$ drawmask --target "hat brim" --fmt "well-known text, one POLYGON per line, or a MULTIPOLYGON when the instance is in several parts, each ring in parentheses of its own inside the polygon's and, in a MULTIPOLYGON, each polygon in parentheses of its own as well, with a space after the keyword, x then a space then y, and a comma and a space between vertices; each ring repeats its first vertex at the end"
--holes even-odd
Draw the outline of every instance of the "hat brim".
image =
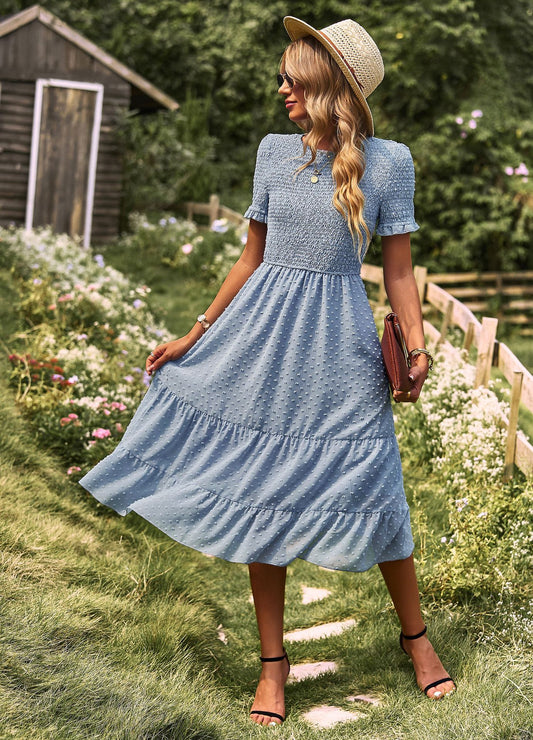
POLYGON ((372 114, 369 106, 358 83, 350 70, 336 49, 321 32, 305 22, 293 16, 286 16, 283 20, 284 26, 291 40, 295 41, 306 36, 312 36, 318 40, 327 50, 335 60, 341 69, 360 103, 367 120, 370 135, 374 135, 374 127, 372 114))

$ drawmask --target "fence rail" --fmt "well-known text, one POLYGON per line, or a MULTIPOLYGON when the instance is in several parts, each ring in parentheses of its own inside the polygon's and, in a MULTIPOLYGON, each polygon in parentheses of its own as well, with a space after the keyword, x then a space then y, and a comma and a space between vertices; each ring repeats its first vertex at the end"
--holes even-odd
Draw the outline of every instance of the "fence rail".
MULTIPOLYGON (((474 387, 488 384, 492 367, 498 368, 511 386, 510 415, 504 422, 507 432, 504 468, 504 480, 512 478, 515 464, 525 475, 533 475, 533 446, 525 436, 518 431, 518 416, 520 404, 533 413, 533 376, 507 346, 496 339, 498 318, 484 317, 479 322, 470 307, 464 304, 456 297, 436 283, 436 278, 453 283, 456 276, 428 274, 425 268, 416 266, 414 272, 423 309, 434 308, 442 315, 439 328, 424 318, 424 329, 427 337, 438 345, 444 343, 449 330, 453 326, 460 328, 464 334, 463 347, 469 352, 472 346, 477 349, 476 371, 474 387)), ((362 264, 362 279, 378 287, 377 305, 384 305, 386 298, 382 268, 372 265, 362 264)), ((533 271, 526 276, 533 278, 533 271)))
POLYGON ((499 272, 488 272, 482 273, 470 272, 450 274, 442 273, 431 274, 430 278, 432 282, 441 286, 445 286, 448 293, 462 301, 470 310, 483 313, 488 312, 495 314, 497 318, 511 324, 524 327, 527 333, 532 321, 533 307, 533 271, 520 271, 519 273, 499 272))

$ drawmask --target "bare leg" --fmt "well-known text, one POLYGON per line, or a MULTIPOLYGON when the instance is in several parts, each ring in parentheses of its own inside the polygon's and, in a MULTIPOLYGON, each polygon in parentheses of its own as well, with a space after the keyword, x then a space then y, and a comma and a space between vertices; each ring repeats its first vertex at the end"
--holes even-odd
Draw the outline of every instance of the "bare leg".
MULTIPOLYGON (((403 560, 383 562, 379 566, 390 594, 400 622, 402 632, 409 636, 416 635, 424 629, 424 622, 421 614, 419 592, 415 571, 413 557, 411 556, 403 560)), ((448 675, 427 637, 427 635, 415 640, 404 640, 403 645, 412 660, 418 684, 421 689, 431 683, 448 675)), ((453 681, 449 681, 427 691, 429 698, 440 698, 456 689, 453 681)))
MULTIPOLYGON (((267 658, 283 655, 283 626, 286 568, 260 563, 249 564, 249 572, 261 645, 261 656, 267 658)), ((289 671, 287 659, 279 662, 264 663, 253 705, 252 710, 265 710, 285 716, 284 687, 289 671)), ((278 719, 260 714, 252 714, 251 719, 258 724, 267 725, 273 722, 279 723, 278 719)))

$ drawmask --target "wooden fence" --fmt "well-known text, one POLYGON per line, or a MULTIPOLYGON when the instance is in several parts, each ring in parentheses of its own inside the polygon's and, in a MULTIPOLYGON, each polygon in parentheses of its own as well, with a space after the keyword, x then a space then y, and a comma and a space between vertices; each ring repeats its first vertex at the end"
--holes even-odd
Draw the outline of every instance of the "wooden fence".
POLYGON ((209 203, 186 202, 185 204, 187 219, 192 220, 194 215, 204 215, 208 216, 210 227, 215 220, 224 218, 239 227, 248 221, 241 214, 227 207, 221 205, 218 195, 211 195, 209 203))
MULTIPOLYGON (((435 308, 441 315, 439 328, 424 319, 424 329, 427 337, 438 345, 446 342, 449 329, 455 325, 463 331, 463 346, 469 353, 472 347, 477 349, 475 387, 488 385, 492 367, 498 368, 511 386, 510 415, 504 422, 507 427, 504 480, 512 478, 515 464, 525 475, 533 475, 533 447, 524 435, 518 432, 518 416, 520 403, 533 414, 533 376, 504 343, 499 342, 496 338, 498 319, 503 319, 507 322, 522 325, 531 324, 531 317, 524 313, 533 309, 533 271, 516 274, 496 272, 490 273, 428 274, 426 268, 415 266, 414 273, 424 314, 435 308), (494 304, 498 318, 484 317, 479 321, 472 311, 483 312, 494 304), (441 285, 446 285, 450 290, 445 290, 441 285)), ((224 218, 238 226, 245 222, 241 214, 221 205, 218 196, 212 194, 209 203, 186 202, 187 218, 192 219, 193 215, 208 215, 210 226, 215 219, 224 218)), ((385 306, 386 298, 382 267, 364 263, 362 267, 362 279, 377 286, 376 305, 385 306)))
MULTIPOLYGON (((424 319, 424 329, 427 337, 438 345, 444 343, 451 327, 456 326, 463 331, 463 347, 469 352, 473 346, 477 349, 476 371, 474 387, 486 386, 489 380, 492 366, 498 368, 511 386, 510 415, 504 422, 507 427, 504 479, 508 480, 513 476, 514 464, 527 475, 533 475, 533 447, 524 435, 518 432, 518 416, 520 403, 533 413, 533 376, 504 343, 499 342, 496 338, 498 318, 483 317, 481 323, 475 316, 470 308, 449 292, 434 282, 435 275, 428 275, 425 268, 417 266, 413 269, 423 309, 431 307, 441 315, 439 328, 424 319)), ((382 268, 373 265, 363 264, 362 279, 377 286, 378 292, 376 305, 384 305, 386 300, 382 268)))
POLYGON ((521 326, 524 334, 532 334, 533 302, 533 271, 522 271, 518 272, 488 272, 482 273, 468 272, 456 274, 432 274, 430 278, 433 283, 446 287, 447 292, 459 300, 473 312, 482 313, 489 313, 510 324, 521 326))

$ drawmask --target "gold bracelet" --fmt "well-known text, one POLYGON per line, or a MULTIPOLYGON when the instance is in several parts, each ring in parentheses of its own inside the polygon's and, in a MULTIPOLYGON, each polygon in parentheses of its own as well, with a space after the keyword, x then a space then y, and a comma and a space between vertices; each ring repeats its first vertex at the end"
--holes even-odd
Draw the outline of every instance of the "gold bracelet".
POLYGON ((428 359, 428 371, 431 371, 433 368, 433 364, 434 362, 433 357, 427 349, 423 348, 415 348, 409 352, 409 356, 410 360, 416 359, 416 357, 422 354, 426 355, 428 359))

